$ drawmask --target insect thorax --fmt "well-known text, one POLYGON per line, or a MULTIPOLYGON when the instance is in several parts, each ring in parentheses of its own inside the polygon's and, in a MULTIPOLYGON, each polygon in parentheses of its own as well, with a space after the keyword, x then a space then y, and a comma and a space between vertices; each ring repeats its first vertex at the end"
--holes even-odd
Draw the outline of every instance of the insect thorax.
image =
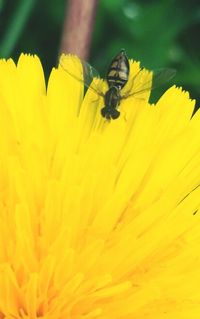
POLYGON ((120 89, 116 86, 111 86, 113 87, 109 88, 105 95, 105 103, 106 107, 111 109, 115 108, 119 105, 120 101, 120 89))

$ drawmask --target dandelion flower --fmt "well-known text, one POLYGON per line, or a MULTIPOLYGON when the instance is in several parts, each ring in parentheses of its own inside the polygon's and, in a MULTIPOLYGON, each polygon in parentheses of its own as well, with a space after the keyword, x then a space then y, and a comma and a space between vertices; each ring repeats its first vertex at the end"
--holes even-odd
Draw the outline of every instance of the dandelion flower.
MULTIPOLYGON (((42 67, 37 57, 21 55, 16 66, 12 60, 0 62, 0 213, 0 318, 15 319, 94 319, 145 319, 198 319, 200 312, 200 256, 199 252, 200 238, 200 223, 198 210, 200 203, 200 116, 198 111, 192 118, 194 103, 187 93, 175 87, 171 87, 154 106, 148 103, 149 92, 145 93, 142 99, 131 98, 123 101, 120 107, 122 114, 116 121, 106 121, 99 114, 104 102, 89 90, 83 98, 83 84, 68 74, 61 68, 52 70, 46 91, 42 67)), ((131 61, 131 73, 136 72, 140 65, 131 61)))

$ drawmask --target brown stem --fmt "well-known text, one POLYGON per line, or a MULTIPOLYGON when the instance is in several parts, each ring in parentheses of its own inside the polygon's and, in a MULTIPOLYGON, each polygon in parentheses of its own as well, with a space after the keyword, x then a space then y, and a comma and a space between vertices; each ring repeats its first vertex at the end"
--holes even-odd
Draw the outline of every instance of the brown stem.
POLYGON ((93 27, 95 16, 97 4, 98 0, 68 0, 68 5, 66 9, 65 19, 64 24, 62 37, 61 44, 60 53, 72 53, 77 55, 81 58, 87 60, 89 55, 90 46, 93 27))

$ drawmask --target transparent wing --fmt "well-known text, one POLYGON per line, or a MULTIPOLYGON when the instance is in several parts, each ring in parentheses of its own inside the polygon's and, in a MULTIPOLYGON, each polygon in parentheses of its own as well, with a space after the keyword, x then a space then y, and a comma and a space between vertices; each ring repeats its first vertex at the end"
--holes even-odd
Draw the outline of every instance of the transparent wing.
POLYGON ((130 81, 129 90, 124 94, 122 98, 126 98, 131 96, 138 95, 147 91, 152 90, 161 86, 172 79, 176 74, 176 70, 172 69, 167 69, 162 69, 154 70, 150 71, 145 69, 142 69, 137 73, 128 81, 130 81))
POLYGON ((174 69, 168 69, 170 68, 162 69, 153 71, 153 78, 152 85, 152 89, 154 89, 163 85, 168 82, 173 78, 174 78, 176 74, 176 70, 174 69))
POLYGON ((100 80, 100 77, 98 71, 85 61, 82 60, 75 56, 71 55, 61 55, 60 59, 59 60, 59 66, 66 72, 75 79, 83 83, 88 89, 92 90, 97 94, 101 96, 105 96, 104 95, 101 90, 101 88, 100 81, 97 81, 98 79, 100 80))

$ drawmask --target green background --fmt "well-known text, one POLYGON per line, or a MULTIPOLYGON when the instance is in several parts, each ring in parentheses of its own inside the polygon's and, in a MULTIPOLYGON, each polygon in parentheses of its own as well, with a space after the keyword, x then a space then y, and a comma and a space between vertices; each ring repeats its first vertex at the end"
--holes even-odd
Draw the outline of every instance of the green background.
MULTIPOLYGON (((89 62, 103 75, 110 60, 121 48, 125 48, 129 57, 136 59, 141 61, 143 66, 153 69, 164 67, 174 67, 177 71, 177 75, 169 84, 175 83, 179 86, 182 86, 185 90, 189 90, 191 97, 198 100, 197 104, 200 105, 200 12, 200 1, 174 0, 153 1, 142 0, 138 1, 126 0, 99 0, 92 42, 91 54, 89 62)), ((0 25, 0 57, 5 58, 12 57, 16 60, 21 52, 38 54, 42 61, 46 75, 47 77, 51 69, 57 62, 65 9, 66 4, 66 0, 0 0, 0 12, 1 16, 0 25)), ((157 94, 161 94, 160 90, 157 94)))

